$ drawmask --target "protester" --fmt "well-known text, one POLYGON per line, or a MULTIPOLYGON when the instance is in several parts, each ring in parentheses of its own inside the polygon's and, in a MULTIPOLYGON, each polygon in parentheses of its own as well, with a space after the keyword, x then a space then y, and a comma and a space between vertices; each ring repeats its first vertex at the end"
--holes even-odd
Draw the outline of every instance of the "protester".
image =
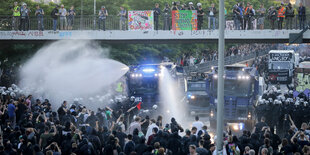
POLYGON ((67 17, 68 13, 66 9, 65 9, 63 4, 62 4, 59 10, 60 22, 60 30, 66 30, 67 28, 67 17))
POLYGON ((99 30, 101 30, 105 31, 106 29, 106 21, 108 14, 108 12, 106 8, 104 7, 106 6, 101 6, 101 11, 100 9, 98 16, 99 14, 99 19, 98 23, 99 27, 99 30))
POLYGON ((18 2, 14 2, 14 7, 12 8, 13 14, 12 26, 12 30, 16 30, 14 31, 20 30, 20 26, 19 28, 20 23, 21 9, 19 5, 18 7, 18 2))
POLYGON ((74 21, 76 14, 74 7, 75 6, 71 6, 70 10, 68 12, 68 30, 72 30, 74 25, 74 21))

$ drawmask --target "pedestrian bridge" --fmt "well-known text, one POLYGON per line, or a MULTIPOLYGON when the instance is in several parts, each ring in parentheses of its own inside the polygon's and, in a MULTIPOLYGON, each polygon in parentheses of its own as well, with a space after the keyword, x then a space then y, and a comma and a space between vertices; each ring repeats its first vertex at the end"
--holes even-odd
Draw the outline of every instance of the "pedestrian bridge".
MULTIPOLYGON (((45 41, 68 40, 93 40, 100 41, 106 43, 196 43, 217 42, 219 34, 219 30, 204 30, 190 31, 186 30, 182 31, 165 31, 161 30, 155 31, 128 31, 112 30, 108 31, 90 30, 54 31, 46 30, 48 31, 0 31, 0 41, 10 41, 10 42, 14 41, 18 42, 29 41, 45 41)), ((225 34, 226 42, 239 43, 289 43, 289 35, 292 33, 298 33, 302 30, 225 30, 225 34)), ((303 43, 310 43, 310 31, 306 31, 303 35, 303 43)))

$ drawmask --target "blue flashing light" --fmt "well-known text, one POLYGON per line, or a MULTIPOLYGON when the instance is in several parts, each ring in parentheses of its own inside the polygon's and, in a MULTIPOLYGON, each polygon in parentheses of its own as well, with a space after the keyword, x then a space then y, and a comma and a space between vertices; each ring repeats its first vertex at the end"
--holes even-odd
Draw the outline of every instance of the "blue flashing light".
POLYGON ((146 68, 142 70, 142 71, 146 73, 150 73, 155 72, 155 69, 151 68, 146 68))
POLYGON ((239 130, 243 130, 244 128, 244 123, 239 123, 239 130))

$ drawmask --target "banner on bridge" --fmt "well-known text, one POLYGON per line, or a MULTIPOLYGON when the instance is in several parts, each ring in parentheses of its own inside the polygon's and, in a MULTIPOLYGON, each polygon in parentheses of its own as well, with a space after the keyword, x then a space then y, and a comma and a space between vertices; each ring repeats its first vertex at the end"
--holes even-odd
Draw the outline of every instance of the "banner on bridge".
POLYGON ((195 10, 176 10, 172 11, 172 30, 197 30, 197 11, 195 10))
POLYGON ((128 11, 128 29, 131 31, 142 30, 146 31, 150 30, 154 30, 154 24, 153 11, 128 11))

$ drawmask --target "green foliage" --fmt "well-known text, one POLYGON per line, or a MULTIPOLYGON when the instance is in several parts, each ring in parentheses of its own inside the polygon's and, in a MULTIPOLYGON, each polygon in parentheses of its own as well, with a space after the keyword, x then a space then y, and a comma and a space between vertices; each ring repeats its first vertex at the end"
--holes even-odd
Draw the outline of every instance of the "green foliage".
POLYGON ((32 0, 2 0, 1 2, 0 0, 0 5, 3 7, 0 7, 0 15, 12 15, 12 11, 11 8, 13 7, 14 3, 14 2, 18 2, 20 6, 21 5, 24 3, 26 3, 28 7, 31 11, 31 16, 35 16, 34 15, 36 9, 36 5, 38 5, 39 4, 41 8, 45 11, 45 14, 49 14, 54 7, 56 5, 53 3, 48 4, 40 3, 33 2, 32 0))

